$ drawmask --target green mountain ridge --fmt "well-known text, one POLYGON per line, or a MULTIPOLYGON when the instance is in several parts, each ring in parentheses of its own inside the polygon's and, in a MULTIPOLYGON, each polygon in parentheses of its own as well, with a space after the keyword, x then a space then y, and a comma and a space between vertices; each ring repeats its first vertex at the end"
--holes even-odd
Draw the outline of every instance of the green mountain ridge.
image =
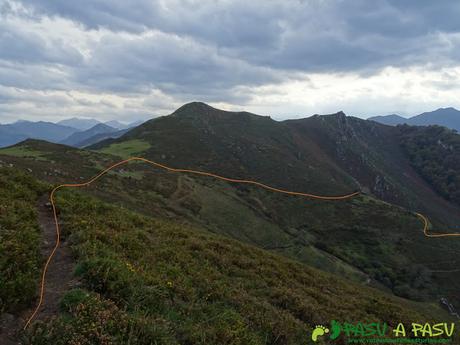
POLYGON ((153 119, 130 131, 120 138, 101 142, 88 148, 109 150, 110 146, 133 140, 144 140, 150 147, 141 153, 146 157, 179 167, 200 168, 238 178, 256 178, 268 184, 288 189, 293 189, 320 194, 342 194, 359 189, 370 193, 383 200, 426 213, 437 221, 442 220, 451 226, 460 224, 460 208, 441 198, 413 167, 401 144, 401 134, 400 129, 346 116, 342 113, 326 116, 315 116, 299 120, 275 121, 268 117, 243 112, 237 113, 219 110, 202 103, 196 102, 182 106, 170 116, 153 119))

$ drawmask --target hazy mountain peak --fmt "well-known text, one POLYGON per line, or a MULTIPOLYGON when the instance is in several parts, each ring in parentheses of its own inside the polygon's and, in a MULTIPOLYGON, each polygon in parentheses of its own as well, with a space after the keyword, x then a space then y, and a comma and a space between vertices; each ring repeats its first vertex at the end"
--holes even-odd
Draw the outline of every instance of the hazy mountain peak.
POLYGON ((389 114, 391 115, 386 115, 370 117, 367 119, 373 121, 387 125, 391 125, 394 126, 399 124, 403 124, 407 122, 407 119, 397 114, 389 114))
POLYGON ((89 129, 89 130, 104 129, 115 130, 118 128, 109 125, 108 123, 99 123, 89 129))
POLYGON ((408 123, 412 125, 421 125, 425 126, 430 125, 438 125, 453 129, 460 131, 460 111, 452 107, 446 108, 440 108, 434 111, 422 113, 422 114, 412 117, 408 123))
POLYGON ((447 111, 451 112, 452 111, 459 112, 456 108, 452 107, 446 107, 444 108, 442 107, 434 111, 447 111))
POLYGON ((407 124, 421 126, 438 125, 453 129, 460 131, 460 111, 452 107, 446 107, 444 108, 439 108, 433 111, 425 112, 415 116, 409 118, 405 118, 395 114, 385 116, 381 116, 371 117, 367 119, 375 121, 385 124, 390 125, 395 125, 407 123, 407 124))
POLYGON ((127 125, 128 128, 131 128, 136 127, 144 123, 145 122, 147 121, 145 120, 139 120, 135 121, 127 125))
POLYGON ((80 118, 74 117, 72 118, 71 118, 59 121, 57 124, 63 125, 75 128, 81 130, 86 130, 91 128, 100 123, 98 120, 90 118, 80 118))
POLYGON ((414 118, 416 118, 422 116, 426 116, 433 115, 438 116, 440 115, 447 116, 451 115, 458 116, 460 117, 460 111, 456 109, 453 107, 447 107, 445 108, 439 108, 436 110, 422 113, 413 117, 414 118))
POLYGON ((106 133, 112 133, 118 131, 118 129, 114 128, 103 123, 99 123, 94 126, 84 131, 80 131, 72 134, 65 139, 59 143, 72 146, 79 146, 79 144, 96 135, 106 133))
POLYGON ((112 120, 110 121, 104 122, 104 124, 116 129, 120 129, 118 130, 124 129, 130 127, 130 125, 123 123, 120 122, 116 120, 112 120))
POLYGON ((383 118, 400 119, 406 119, 402 116, 397 114, 388 114, 390 115, 385 115, 372 117, 369 119, 373 118, 371 119, 378 118, 383 118))

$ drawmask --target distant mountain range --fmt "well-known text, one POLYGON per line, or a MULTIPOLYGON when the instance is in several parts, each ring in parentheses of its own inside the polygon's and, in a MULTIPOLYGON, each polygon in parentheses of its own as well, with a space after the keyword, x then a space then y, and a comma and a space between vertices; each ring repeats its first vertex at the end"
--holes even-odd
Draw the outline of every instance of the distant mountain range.
POLYGON ((441 108, 434 111, 428 112, 423 113, 409 118, 405 118, 399 115, 395 114, 388 115, 384 116, 377 116, 368 118, 368 120, 372 120, 383 124, 395 126, 395 125, 404 124, 420 126, 437 125, 443 126, 455 130, 460 131, 460 111, 454 108, 451 107, 447 108, 441 108))
POLYGON ((59 143, 71 146, 80 147, 82 142, 87 140, 96 135, 102 134, 107 135, 113 133, 117 131, 117 129, 102 123, 100 123, 86 130, 77 132, 74 133, 59 143))
MULTIPOLYGON (((128 129, 136 127, 144 122, 140 120, 130 124, 125 124, 115 120, 109 121, 104 123, 95 119, 81 118, 74 117, 60 121, 56 123, 40 121, 39 122, 23 121, 18 121, 12 124, 0 125, 0 147, 4 147, 12 145, 29 138, 45 140, 54 143, 60 143, 81 148, 94 144, 104 139, 117 138, 126 133, 128 129)), ((395 114, 371 117, 367 119, 384 124, 394 126, 401 124, 418 125, 416 126, 438 125, 460 131, 460 111, 452 107, 448 108, 443 108, 408 118, 395 114)))
POLYGON ((11 124, 0 125, 0 147, 4 147, 12 145, 29 138, 45 140, 54 143, 60 143, 77 147, 83 147, 87 145, 93 144, 101 140, 109 138, 116 138, 122 135, 130 128, 137 126, 144 121, 139 121, 129 124, 125 124, 114 120, 104 123, 94 119, 72 118, 55 123, 40 121, 39 122, 25 121, 21 120, 11 124))
POLYGON ((12 124, 0 125, 0 147, 12 145, 28 138, 40 139, 58 143, 79 130, 77 129, 63 125, 48 122, 38 121, 40 122, 19 121, 12 124))
POLYGON ((97 143, 106 139, 115 139, 120 137, 129 131, 130 129, 136 127, 134 126, 132 127, 120 130, 101 132, 99 133, 81 140, 76 144, 74 145, 70 145, 72 146, 80 148, 85 148, 92 145, 97 143))
POLYGON ((104 124, 113 128, 120 130, 130 128, 139 125, 144 121, 137 121, 132 123, 126 124, 127 123, 122 123, 116 120, 112 120, 107 122, 101 122, 95 119, 87 118, 79 118, 73 117, 75 118, 66 119, 58 122, 57 124, 75 128, 81 131, 84 131, 90 129, 99 124, 104 124))

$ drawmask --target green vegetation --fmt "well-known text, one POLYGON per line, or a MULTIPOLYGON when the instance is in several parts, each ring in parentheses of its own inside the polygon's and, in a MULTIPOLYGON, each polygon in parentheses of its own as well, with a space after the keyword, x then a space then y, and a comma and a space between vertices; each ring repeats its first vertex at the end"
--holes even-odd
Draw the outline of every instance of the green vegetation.
POLYGON ((404 125, 398 127, 401 132, 401 138, 402 144, 410 159, 411 163, 414 167, 439 193, 447 199, 460 205, 460 136, 454 131, 440 126, 418 127, 404 125))
POLYGON ((85 179, 88 179, 100 171, 101 167, 107 167, 119 159, 113 156, 78 149, 63 145, 50 143, 45 141, 37 140, 28 140, 6 149, 0 149, 0 164, 5 163, 18 169, 27 170, 37 178, 54 184, 60 183, 79 182, 85 179), (34 155, 28 154, 21 156, 14 154, 16 152, 34 152, 34 155))
POLYGON ((296 344, 305 343, 311 329, 318 323, 327 323, 332 319, 356 321, 385 321, 396 320, 407 322, 428 318, 415 311, 406 301, 387 296, 376 290, 348 283, 298 263, 251 246, 176 223, 151 219, 117 207, 106 204, 78 193, 64 192, 58 196, 58 206, 65 233, 73 245, 78 261, 76 273, 83 281, 82 289, 70 291, 62 301, 62 314, 47 324, 36 323, 27 338, 35 345, 76 343, 83 344, 296 344))
MULTIPOLYGON (((457 278, 445 271, 456 269, 456 256, 460 243, 453 241, 428 240, 423 234, 423 223, 412 213, 369 196, 364 195, 345 201, 337 202, 313 201, 302 198, 288 197, 256 190, 248 190, 239 196, 256 210, 255 214, 264 214, 276 224, 279 230, 277 240, 266 243, 261 247, 282 247, 277 251, 290 257, 321 269, 336 273, 348 278, 366 280, 373 286, 392 291, 396 295, 416 300, 435 300, 441 292, 454 295, 460 283, 457 278), (321 255, 311 256, 312 247, 325 257, 330 259, 329 263, 324 260, 315 262, 321 255), (290 235, 288 239, 283 239, 280 234, 290 235), (362 273, 356 278, 356 270, 362 273), (345 270, 339 270, 346 263, 345 270), (445 261, 447 256, 452 261, 445 261)), ((217 208, 220 203, 214 202, 217 208)))
POLYGON ((20 145, 22 146, 15 145, 17 146, 13 146, 6 148, 4 148, 0 149, 0 154, 7 155, 16 156, 14 157, 31 158, 41 160, 47 160, 46 156, 45 158, 45 153, 39 150, 36 150, 33 146, 25 145, 20 145))
MULTIPOLYGON (((420 220, 412 213, 365 195, 347 201, 329 202, 279 195, 253 187, 223 183, 211 178, 200 178, 195 176, 171 173, 143 164, 136 163, 117 168, 97 182, 87 192, 107 202, 148 215, 154 215, 161 218, 172 218, 288 257, 330 273, 388 291, 400 296, 417 300, 437 302, 440 296, 447 296, 451 302, 456 303, 456 290, 460 288, 460 276, 449 273, 456 268, 460 242, 433 239, 429 241, 424 237, 420 220)), ((51 166, 41 161, 5 158, 0 159, 14 162, 15 166, 33 170, 39 178, 43 171, 47 172, 46 179, 53 183, 86 180, 118 159, 114 156, 57 145, 36 142, 38 148, 47 152, 54 162, 51 166)), ((430 217, 436 228, 442 228, 442 224, 430 217)))
POLYGON ((460 223, 460 209, 455 205, 433 201, 437 196, 411 167, 409 158, 400 144, 400 133, 398 128, 346 116, 342 113, 326 116, 314 116, 304 119, 278 122, 264 116, 259 116, 245 112, 227 112, 199 103, 192 103, 183 106, 171 115, 153 119, 130 131, 120 138, 101 142, 90 148, 105 151, 109 147, 141 139, 151 145, 141 156, 172 166, 210 171, 230 177, 255 179, 275 187, 321 194, 341 194, 360 189, 390 203, 399 205, 407 209, 425 212, 432 219, 449 228, 460 223))
POLYGON ((137 171, 132 171, 124 170, 124 169, 116 173, 120 176, 126 178, 130 178, 138 180, 141 180, 144 176, 145 175, 141 172, 137 171))
POLYGON ((423 223, 412 213, 364 194, 349 201, 331 202, 305 199, 301 197, 284 196, 252 187, 223 183, 210 178, 201 178, 161 172, 139 164, 138 169, 145 169, 143 180, 101 180, 97 195, 103 199, 143 213, 178 218, 214 232, 278 253, 328 272, 353 280, 367 283, 404 297, 416 300, 435 300, 442 293, 455 296, 455 291, 460 285, 458 278, 448 272, 457 268, 456 257, 460 243, 454 241, 428 240, 423 234, 423 223))
POLYGON ((40 230, 38 225, 36 209, 37 199, 46 190, 46 186, 37 182, 32 178, 13 169, 0 168, 0 313, 20 310, 34 299, 41 265, 40 242, 40 230))
POLYGON ((100 152, 117 156, 124 158, 127 158, 141 154, 150 148, 151 145, 147 142, 143 140, 135 139, 137 140, 131 140, 125 141, 121 143, 114 143, 103 149, 100 152))
MULTIPOLYGON (((0 163, 31 171, 38 178, 54 184, 85 181, 121 158, 139 154, 168 165, 215 172, 225 176, 248 178, 282 188, 321 194, 337 194, 349 192, 359 184, 364 193, 351 201, 329 202, 281 195, 245 185, 230 184, 210 178, 171 173, 140 163, 119 167, 88 188, 81 189, 87 196, 65 193, 60 199, 61 219, 79 260, 78 273, 83 282, 81 289, 70 292, 64 300, 60 317, 51 324, 37 324, 30 341, 39 344, 65 342, 70 336, 82 342, 146 343, 153 335, 163 343, 246 343, 297 343, 315 323, 327 322, 332 318, 390 320, 386 312, 398 314, 395 303, 431 316, 444 313, 437 305, 443 296, 457 307, 460 276, 456 273, 460 242, 424 238, 421 222, 412 211, 426 213, 435 228, 444 228, 460 219, 457 206, 439 197, 411 166, 407 149, 401 147, 400 129, 346 117, 341 114, 280 123, 247 113, 229 113, 195 104, 170 116, 150 121, 119 139, 97 145, 101 151, 80 150, 38 141, 28 141, 20 145, 39 152, 48 160, 0 154, 0 163), (369 286, 423 303, 410 304, 370 289, 369 286), (309 268, 305 264, 354 281, 350 284, 309 268), (375 315, 370 309, 376 304, 375 315)), ((429 154, 447 154, 436 150, 429 154)))
POLYGON ((142 156, 174 167, 188 168, 213 172, 229 177, 242 178, 254 178, 271 185, 292 189, 297 189, 320 193, 344 193, 357 188, 353 180, 321 155, 311 151, 311 142, 302 140, 294 136, 290 129, 282 123, 273 120, 268 117, 259 116, 244 112, 235 113, 219 110, 200 103, 192 103, 181 108, 172 115, 153 119, 130 131, 120 138, 99 143, 89 148, 103 152, 126 157, 135 153, 139 142, 144 144, 142 156), (150 143, 150 148, 146 147, 145 143, 150 143))

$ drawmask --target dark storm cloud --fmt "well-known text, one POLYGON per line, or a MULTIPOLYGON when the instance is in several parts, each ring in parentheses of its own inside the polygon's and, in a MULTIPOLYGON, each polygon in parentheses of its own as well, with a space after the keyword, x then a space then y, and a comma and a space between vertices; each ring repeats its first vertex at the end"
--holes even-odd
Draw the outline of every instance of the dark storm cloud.
POLYGON ((194 94, 209 93, 219 90, 227 90, 237 85, 258 85, 281 80, 270 70, 250 65, 246 62, 233 59, 220 55, 215 48, 200 44, 192 40, 169 35, 159 32, 155 33, 135 38, 122 38, 112 35, 101 40, 93 52, 91 58, 85 66, 76 71, 76 80, 83 84, 115 91, 124 92, 135 91, 140 92, 147 91, 154 87, 158 87, 169 93, 190 93, 193 89, 194 94))
POLYGON ((117 31, 141 32, 147 28, 191 37, 198 42, 205 42, 221 49, 222 54, 271 68, 304 71, 342 71, 376 69, 389 65, 397 66, 418 63, 438 62, 436 52, 441 50, 444 62, 458 58, 457 51, 446 52, 447 43, 435 37, 439 33, 459 32, 460 1, 432 1, 428 0, 396 1, 369 1, 365 0, 343 1, 314 0, 310 1, 162 1, 138 0, 129 2, 108 0, 96 1, 85 0, 77 2, 67 1, 35 0, 30 2, 39 13, 63 16, 84 24, 89 28, 105 27, 117 31))

